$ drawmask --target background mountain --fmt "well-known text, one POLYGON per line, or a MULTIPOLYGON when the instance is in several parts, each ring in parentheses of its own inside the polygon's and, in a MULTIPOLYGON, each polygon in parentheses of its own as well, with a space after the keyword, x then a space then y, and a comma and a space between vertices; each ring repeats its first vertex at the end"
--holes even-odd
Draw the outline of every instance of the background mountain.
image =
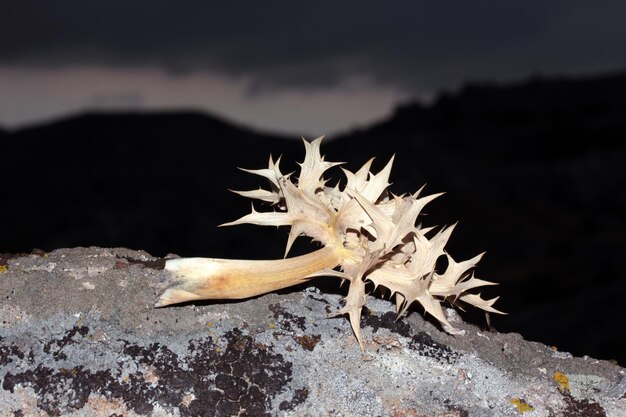
MULTIPOLYGON (((422 220, 427 225, 459 224, 448 247, 453 257, 461 259, 488 251, 477 271, 480 277, 500 282, 502 286, 488 289, 487 295, 502 295, 499 306, 511 315, 491 318, 498 331, 515 331, 567 351, 626 362, 626 332, 624 328, 626 283, 621 260, 625 250, 626 176, 626 73, 587 79, 533 79, 515 85, 471 84, 453 94, 443 94, 430 106, 414 103, 403 105, 386 121, 328 139, 322 149, 330 161, 346 161, 349 168, 357 168, 372 156, 376 156, 375 171, 396 153, 391 190, 398 193, 416 190, 427 182, 426 193, 445 191, 445 195, 429 205, 422 220)), ((287 231, 249 226, 216 229, 217 225, 249 212, 249 202, 226 189, 256 189, 260 178, 238 171, 235 167, 258 168, 266 165, 268 154, 283 155, 284 172, 295 170, 303 155, 302 144, 283 136, 257 132, 203 114, 179 113, 86 114, 18 131, 1 131, 0 182, 2 186, 0 252, 25 252, 75 246, 124 246, 163 255, 263 258, 282 256, 287 231)))

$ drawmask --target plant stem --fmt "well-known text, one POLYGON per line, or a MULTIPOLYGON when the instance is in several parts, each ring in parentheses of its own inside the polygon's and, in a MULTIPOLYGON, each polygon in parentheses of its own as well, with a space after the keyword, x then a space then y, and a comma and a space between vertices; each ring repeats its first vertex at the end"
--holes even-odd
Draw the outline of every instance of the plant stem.
POLYGON ((345 251, 336 245, 328 245, 318 250, 298 257, 275 260, 238 260, 207 258, 186 258, 167 260, 165 270, 174 283, 160 297, 155 306, 159 307, 193 300, 210 299, 238 299, 247 298, 303 283, 311 278, 310 275, 325 269, 331 269, 337 266, 342 261, 345 251))

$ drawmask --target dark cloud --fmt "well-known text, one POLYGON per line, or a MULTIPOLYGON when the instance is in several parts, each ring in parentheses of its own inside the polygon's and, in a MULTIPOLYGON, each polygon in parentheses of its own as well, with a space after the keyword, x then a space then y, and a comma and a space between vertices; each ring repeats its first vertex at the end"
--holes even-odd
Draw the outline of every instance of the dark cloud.
POLYGON ((414 92, 450 86, 468 78, 511 78, 536 73, 607 70, 626 67, 626 1, 547 1, 500 2, 496 1, 396 2, 364 1, 331 2, 327 1, 303 2, 286 1, 258 2, 249 1, 231 2, 118 1, 68 0, 45 2, 19 0, 3 6, 0 18, 0 63, 41 67, 87 64, 106 66, 161 67, 175 74, 206 70, 250 79, 252 91, 260 92, 275 88, 311 89, 336 87, 352 76, 414 92))

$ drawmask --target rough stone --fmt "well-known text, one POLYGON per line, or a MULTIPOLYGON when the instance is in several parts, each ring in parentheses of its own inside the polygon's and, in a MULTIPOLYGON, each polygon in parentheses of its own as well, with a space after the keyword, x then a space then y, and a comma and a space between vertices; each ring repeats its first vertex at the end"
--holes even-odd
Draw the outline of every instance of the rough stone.
POLYGON ((362 353, 345 318, 327 318, 328 312, 340 306, 341 295, 321 293, 315 286, 236 302, 204 302, 159 309, 152 307, 163 286, 162 269, 165 262, 146 253, 124 249, 80 248, 4 257, 0 281, 0 415, 15 416, 284 416, 595 416, 626 417, 626 370, 609 362, 576 357, 541 344, 523 340, 519 335, 484 331, 462 322, 453 310, 446 311, 456 327, 466 330, 464 336, 450 336, 423 318, 417 310, 397 321, 392 303, 377 298, 363 314, 362 328, 366 346, 362 353))

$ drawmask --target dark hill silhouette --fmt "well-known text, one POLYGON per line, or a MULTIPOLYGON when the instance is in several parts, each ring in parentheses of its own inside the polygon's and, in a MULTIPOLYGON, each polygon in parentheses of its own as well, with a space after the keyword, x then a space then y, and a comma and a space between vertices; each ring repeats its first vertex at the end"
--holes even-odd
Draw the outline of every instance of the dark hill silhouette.
MULTIPOLYGON (((623 298, 626 282, 620 260, 625 248, 626 174, 626 73, 586 79, 535 79, 512 85, 471 84, 455 94, 445 94, 429 107, 415 102, 401 106, 387 121, 328 140, 323 149, 330 160, 345 160, 354 169, 376 154, 375 169, 380 169, 392 154, 397 154, 391 189, 396 192, 414 191, 427 182, 426 192, 447 192, 429 206, 423 222, 432 226, 460 222, 448 248, 458 260, 488 250, 477 275, 503 283, 500 288, 489 288, 488 295, 502 295, 500 307, 512 314, 506 318, 492 318, 499 330, 514 331, 573 352, 626 361, 626 334, 621 318, 626 316, 623 298)), ((269 153, 285 155, 283 172, 294 171, 303 154, 299 141, 246 129, 207 115, 183 113, 87 114, 36 127, 7 133, 2 138, 3 159, 0 168, 3 190, 0 212, 3 223, 0 252, 18 252, 80 245, 125 246, 161 255, 172 252, 187 256, 268 258, 282 256, 287 231, 255 227, 215 228, 248 212, 249 202, 225 189, 256 189, 261 180, 234 167, 260 168, 266 164, 269 153)))
POLYGON ((197 113, 175 113, 105 114, 86 114, 62 120, 54 123, 11 133, 4 142, 4 150, 10 157, 2 167, 2 176, 11 185, 13 205, 3 207, 4 214, 13 219, 12 227, 4 231, 0 251, 28 251, 35 247, 48 250, 58 247, 92 245, 140 248, 161 255, 170 252, 201 254, 211 250, 222 252, 245 245, 219 245, 213 235, 219 233, 231 240, 240 233, 228 234, 214 227, 230 219, 237 213, 247 209, 238 198, 227 191, 227 187, 237 188, 247 175, 238 171, 236 167, 256 166, 267 162, 268 149, 296 148, 295 142, 232 125, 218 119, 197 113))

